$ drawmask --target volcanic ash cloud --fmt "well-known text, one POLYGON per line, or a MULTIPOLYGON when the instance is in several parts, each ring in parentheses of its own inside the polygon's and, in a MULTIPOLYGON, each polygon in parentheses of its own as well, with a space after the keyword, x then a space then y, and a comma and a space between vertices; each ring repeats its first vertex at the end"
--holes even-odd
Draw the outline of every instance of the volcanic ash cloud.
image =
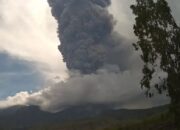
POLYGON ((107 65, 115 65, 119 66, 122 70, 127 68, 126 62, 122 57, 127 57, 128 55, 122 46, 122 39, 113 31, 114 23, 113 16, 107 11, 107 7, 110 6, 111 2, 110 0, 49 0, 48 2, 52 9, 52 13, 58 23, 58 32, 61 43, 59 46, 59 49, 63 56, 64 61, 66 65, 69 70, 78 70, 82 73, 87 74, 96 72, 100 68, 107 65))

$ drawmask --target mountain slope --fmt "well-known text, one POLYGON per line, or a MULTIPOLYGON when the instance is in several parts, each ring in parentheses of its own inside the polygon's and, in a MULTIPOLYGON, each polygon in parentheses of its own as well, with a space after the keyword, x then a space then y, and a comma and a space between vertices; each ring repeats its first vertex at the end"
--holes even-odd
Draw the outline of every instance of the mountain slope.
POLYGON ((34 106, 17 106, 5 109, 1 109, 0 112, 0 129, 3 130, 3 128, 7 128, 4 130, 8 130, 7 125, 10 129, 17 130, 25 129, 40 125, 47 124, 45 125, 52 124, 64 124, 67 122, 73 122, 81 120, 101 119, 106 120, 110 120, 108 119, 115 120, 122 120, 120 121, 126 120, 139 119, 159 113, 163 111, 167 110, 167 106, 164 106, 148 109, 131 110, 123 109, 115 110, 108 106, 102 105, 84 105, 80 106, 77 106, 71 107, 59 112, 55 113, 46 112, 39 109, 38 107, 34 106))

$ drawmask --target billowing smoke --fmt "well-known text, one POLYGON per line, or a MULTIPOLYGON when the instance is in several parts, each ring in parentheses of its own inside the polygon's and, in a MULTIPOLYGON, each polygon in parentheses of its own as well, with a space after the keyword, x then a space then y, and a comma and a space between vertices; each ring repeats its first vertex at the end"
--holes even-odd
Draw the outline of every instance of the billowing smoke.
MULTIPOLYGON (((69 78, 64 81, 59 81, 55 83, 46 84, 45 87, 35 92, 22 92, 18 93, 14 96, 11 96, 4 100, 0 100, 0 108, 4 108, 16 105, 35 105, 40 106, 43 110, 52 111, 58 111, 64 108, 76 105, 87 104, 111 104, 126 108, 145 108, 169 102, 167 98, 158 96, 152 99, 146 99, 143 91, 140 90, 139 82, 141 78, 141 70, 142 64, 138 54, 134 52, 131 45, 132 41, 125 40, 125 38, 120 37, 114 30, 115 21, 113 20, 113 16, 109 13, 107 9, 111 2, 110 0, 48 0, 49 4, 51 7, 53 16, 56 18, 58 25, 58 33, 61 43, 59 47, 67 66, 70 71, 69 78), (72 71, 70 70, 78 70, 78 72, 72 71)), ((117 3, 122 1, 116 0, 117 3)))
POLYGON ((65 82, 59 82, 43 89, 37 92, 31 93, 25 92, 17 93, 14 97, 9 97, 4 101, 0 101, 0 108, 3 108, 15 105, 35 105, 40 106, 43 110, 55 112, 72 106, 88 104, 99 104, 112 105, 116 107, 123 108, 146 108, 150 107, 164 104, 168 101, 166 97, 162 97, 158 95, 154 98, 150 99, 143 97, 144 93, 139 89, 139 81, 141 76, 140 72, 134 71, 125 71, 121 73, 118 69, 114 70, 115 71, 105 69, 101 69, 95 74, 85 74, 87 75, 75 73, 65 82))
POLYGON ((111 0, 49 0, 49 3, 52 8, 52 14, 56 19, 58 23, 58 32, 61 43, 59 46, 59 50, 60 50, 66 63, 67 68, 71 70, 78 70, 85 74, 94 72, 98 69, 104 66, 109 65, 118 65, 122 70, 126 69, 127 65, 122 59, 121 56, 127 57, 127 55, 121 46, 121 41, 124 40, 113 33, 113 29, 115 22, 112 15, 110 15, 106 8, 111 4, 111 0))

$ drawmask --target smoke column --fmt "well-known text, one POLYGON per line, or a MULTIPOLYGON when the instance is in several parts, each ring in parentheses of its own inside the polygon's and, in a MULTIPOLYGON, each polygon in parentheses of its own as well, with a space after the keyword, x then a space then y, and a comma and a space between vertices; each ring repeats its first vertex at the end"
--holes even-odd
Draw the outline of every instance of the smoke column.
MULTIPOLYGON (((141 78, 141 74, 142 64, 138 54, 132 51, 130 42, 124 39, 114 32, 114 21, 112 16, 108 13, 107 8, 111 4, 110 0, 49 0, 48 2, 51 7, 53 16, 55 17, 58 24, 58 32, 61 43, 59 49, 63 55, 65 61, 69 70, 79 70, 78 72, 70 71, 69 77, 64 81, 50 81, 45 84, 45 86, 36 91, 30 92, 26 91, 17 93, 16 95, 7 97, 5 100, 0 100, 0 108, 5 108, 17 105, 34 105, 38 106, 42 109, 48 111, 56 112, 69 107, 84 104, 99 104, 116 105, 120 108, 145 108, 160 105, 168 102, 167 97, 158 95, 159 97, 148 99, 143 98, 144 92, 140 90, 139 82, 141 78)), ((30 44, 35 43, 40 46, 40 50, 45 53, 42 53, 43 57, 48 58, 47 63, 54 64, 54 61, 58 62, 58 57, 56 58, 50 55, 46 56, 47 53, 54 54, 53 51, 57 50, 58 55, 58 48, 51 49, 49 46, 45 48, 44 44, 53 44, 46 39, 45 38, 42 42, 34 41, 35 37, 30 37, 33 33, 27 34, 27 28, 24 34, 24 30, 19 37, 15 35, 19 42, 15 42, 16 48, 18 44, 27 46, 21 38, 26 38, 25 35, 29 38, 27 40, 30 44), (19 40, 20 39, 22 43, 19 40)), ((25 23, 28 23, 30 30, 35 28, 40 26, 33 24, 32 19, 28 19, 29 17, 24 10, 19 10, 20 14, 16 13, 9 16, 12 17, 23 16, 25 23)), ((43 29, 40 33, 43 37, 48 38, 55 29, 46 31, 43 29)), ((16 5, 22 4, 21 8, 14 7, 16 9, 27 9, 23 5, 23 0, 14 1, 9 0, 8 4, 12 2, 16 5)), ((113 4, 117 3, 117 5, 122 4, 122 1, 126 4, 125 0, 117 0, 113 0, 111 7, 114 8, 113 4)), ((35 46, 31 48, 34 59, 41 59, 37 53, 34 53, 35 46)), ((43 21, 47 21, 46 19, 41 21, 38 20, 42 14, 41 12, 37 17, 38 23, 43 24, 43 21)), ((18 30, 21 30, 22 23, 20 25, 18 19, 18 30)), ((165 74, 158 73, 157 79, 165 74)), ((124 32, 123 28, 118 28, 117 31, 124 32)), ((11 6, 7 6, 7 9, 2 12, 7 12, 11 6)), ((57 69, 62 67, 57 63, 57 69)), ((19 34, 16 29, 14 34, 19 34)), ((51 19, 51 13, 47 17, 51 19)), ((29 52, 29 50, 24 49, 25 52, 29 52)), ((7 49, 14 49, 12 46, 7 49)), ((118 18, 113 12, 114 17, 118 18)), ((121 13, 124 11, 116 11, 121 13)), ((35 9, 35 14, 38 14, 35 9)), ((6 46, 6 42, 1 42, 5 44, 6 46)), ((47 15, 47 12, 43 13, 47 15)), ((7 34, 13 34, 8 32, 7 34)), ((32 8, 33 12, 34 8, 32 8)), ((127 14, 128 18, 129 14, 127 14)), ((123 27, 123 23, 121 23, 123 27)))
POLYGON ((120 63, 118 55, 122 55, 122 51, 119 46, 120 46, 119 40, 113 33, 113 29, 114 23, 112 15, 108 14, 107 7, 111 4, 110 0, 48 0, 49 4, 52 8, 52 14, 56 19, 58 23, 58 32, 61 43, 58 47, 63 56, 63 59, 66 64, 67 68, 71 70, 78 70, 82 73, 87 74, 96 72, 96 70, 104 66, 109 65, 116 65, 123 69, 125 68, 125 65, 122 65, 122 62, 120 63))

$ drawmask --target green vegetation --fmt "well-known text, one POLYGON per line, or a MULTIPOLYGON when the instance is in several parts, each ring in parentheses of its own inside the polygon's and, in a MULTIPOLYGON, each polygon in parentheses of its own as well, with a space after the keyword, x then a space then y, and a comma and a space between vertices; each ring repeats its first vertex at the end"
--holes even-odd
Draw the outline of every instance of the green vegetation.
POLYGON ((131 6, 131 8, 136 18, 135 17, 136 22, 134 26, 134 32, 138 39, 137 43, 133 43, 136 50, 141 50, 142 53, 141 57, 144 63, 143 74, 145 75, 141 81, 141 87, 146 88, 147 90, 147 96, 152 97, 154 93, 150 91, 153 85, 157 89, 160 94, 164 91, 168 93, 168 95, 171 99, 171 111, 174 116, 176 125, 180 130, 180 27, 176 23, 176 22, 171 14, 171 10, 166 0, 136 0, 136 4, 131 6), (160 72, 164 72, 168 75, 163 77, 159 76, 155 77, 160 80, 156 83, 152 82, 154 77, 160 73, 160 72))

